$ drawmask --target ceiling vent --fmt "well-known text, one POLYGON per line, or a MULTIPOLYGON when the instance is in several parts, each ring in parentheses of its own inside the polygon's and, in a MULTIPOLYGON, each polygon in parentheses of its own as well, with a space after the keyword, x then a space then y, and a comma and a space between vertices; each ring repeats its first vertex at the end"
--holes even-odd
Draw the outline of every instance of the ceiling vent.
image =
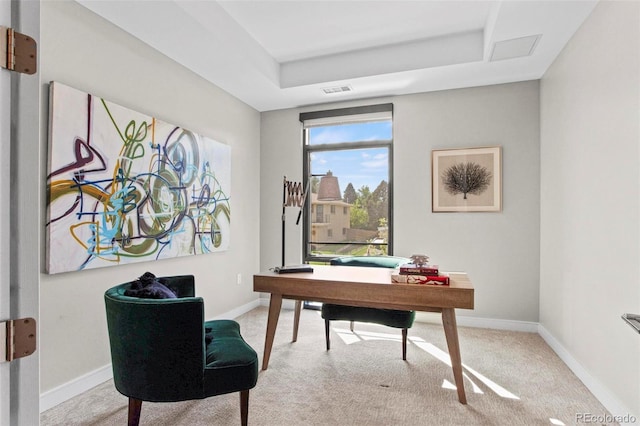
POLYGON ((530 56, 533 52, 542 34, 530 36, 500 41, 495 43, 493 49, 490 59, 490 61, 496 61, 508 59, 512 59, 521 57, 530 56))
POLYGON ((345 86, 339 86, 324 88, 321 90, 326 94, 333 94, 338 93, 349 92, 353 91, 352 87, 348 85, 343 85, 345 86))

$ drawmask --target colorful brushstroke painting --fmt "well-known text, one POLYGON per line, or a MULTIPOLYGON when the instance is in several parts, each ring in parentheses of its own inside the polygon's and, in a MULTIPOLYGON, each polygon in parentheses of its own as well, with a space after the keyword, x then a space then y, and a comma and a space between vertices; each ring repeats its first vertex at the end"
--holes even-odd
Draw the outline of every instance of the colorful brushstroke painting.
POLYGON ((230 238, 230 182, 231 154, 230 147, 209 138, 56 82, 50 83, 50 99, 48 192, 47 243, 47 272, 51 274, 228 250, 230 238))

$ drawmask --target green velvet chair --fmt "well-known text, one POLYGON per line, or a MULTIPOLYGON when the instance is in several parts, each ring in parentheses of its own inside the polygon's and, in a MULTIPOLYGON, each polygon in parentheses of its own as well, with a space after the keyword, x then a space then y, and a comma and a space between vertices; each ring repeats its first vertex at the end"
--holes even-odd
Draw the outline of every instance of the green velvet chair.
POLYGON ((131 283, 125 283, 107 290, 104 295, 115 388, 129 399, 128 425, 139 424, 142 401, 169 402, 206 398, 212 396, 240 391, 241 425, 247 425, 249 392, 256 384, 258 375, 258 358, 256 353, 241 337, 238 323, 231 320, 204 321, 203 299, 195 296, 194 276, 158 277, 160 282, 175 290, 177 299, 148 299, 124 296, 131 283))
MULTIPOLYGON (((328 351, 330 348, 330 321, 335 320, 350 321, 350 328, 353 333, 354 329, 354 322, 362 322, 373 323, 402 329, 402 352, 403 360, 406 360, 408 328, 412 327, 415 317, 415 311, 408 311, 350 306, 323 303, 321 310, 321 315, 325 322, 326 346, 328 351)), ((389 268, 396 268, 403 264, 411 262, 411 259, 401 257, 385 256, 350 256, 331 259, 330 265, 378 267, 389 268)))

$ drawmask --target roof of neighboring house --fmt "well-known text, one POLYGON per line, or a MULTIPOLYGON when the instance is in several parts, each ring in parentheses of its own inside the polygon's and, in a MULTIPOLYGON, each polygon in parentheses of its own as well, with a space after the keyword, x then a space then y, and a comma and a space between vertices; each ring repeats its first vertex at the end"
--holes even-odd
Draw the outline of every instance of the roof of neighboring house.
POLYGON ((318 200, 318 194, 314 193, 311 193, 311 204, 334 205, 346 207, 350 207, 353 205, 348 203, 347 203, 342 200, 327 200, 329 201, 322 200, 318 200))

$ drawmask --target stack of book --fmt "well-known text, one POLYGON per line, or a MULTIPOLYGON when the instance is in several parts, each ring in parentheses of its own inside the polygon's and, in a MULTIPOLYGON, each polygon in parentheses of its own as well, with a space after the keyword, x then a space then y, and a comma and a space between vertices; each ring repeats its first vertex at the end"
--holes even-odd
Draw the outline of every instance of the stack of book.
POLYGON ((437 265, 431 265, 427 264, 419 265, 413 263, 400 265, 398 273, 392 273, 392 283, 419 284, 442 285, 449 285, 449 277, 445 274, 441 274, 437 265))

